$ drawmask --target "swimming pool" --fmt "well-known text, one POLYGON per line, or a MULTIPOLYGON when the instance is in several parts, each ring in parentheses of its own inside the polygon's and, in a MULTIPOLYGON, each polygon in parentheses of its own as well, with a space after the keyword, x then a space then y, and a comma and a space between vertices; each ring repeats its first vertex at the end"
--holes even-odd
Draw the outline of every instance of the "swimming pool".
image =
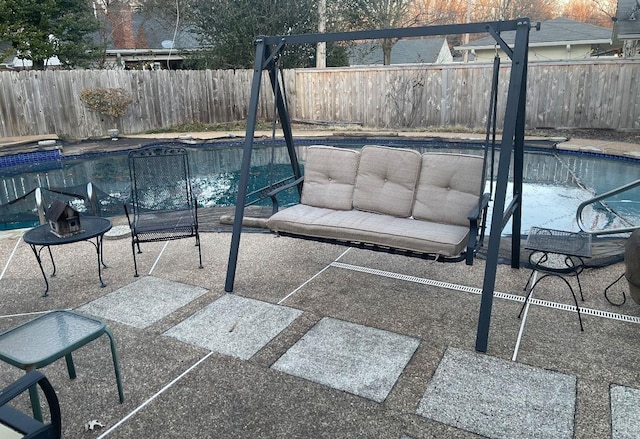
MULTIPOLYGON (((127 164, 127 150, 123 151, 63 157, 58 151, 24 154, 0 158, 0 230, 32 226, 38 222, 32 191, 37 187, 52 189, 59 192, 44 191, 46 200, 49 204, 54 197, 72 201, 77 197, 58 193, 82 194, 88 181, 98 189, 102 216, 123 215, 122 204, 128 199, 130 186, 127 164)), ((583 201, 632 181, 640 178, 640 160, 593 153, 562 152, 536 143, 528 143, 524 163, 523 210, 523 234, 532 226, 555 228, 566 230, 579 230, 574 216, 578 205, 583 201)), ((201 207, 231 206, 235 204, 243 144, 242 139, 196 144, 181 144, 189 151, 194 191, 201 207)), ((410 147, 422 152, 434 149, 482 155, 482 144, 471 141, 448 141, 395 138, 336 138, 325 139, 295 139, 300 157, 304 157, 304 147, 313 144, 326 144, 349 148, 358 148, 365 144, 376 144, 410 147)), ((281 140, 271 141, 257 141, 254 145, 249 193, 291 175, 287 152, 281 140)), ((597 227, 614 224, 640 223, 640 187, 609 200, 607 205, 587 210, 588 222, 597 227)), ((292 190, 284 204, 297 202, 296 192, 292 190)), ((75 200, 74 205, 80 210, 86 209, 83 203, 75 200)), ((254 197, 255 204, 270 205, 268 200, 258 201, 254 197)), ((495 154, 496 170, 499 154, 495 154)), ((511 232, 508 225, 503 231, 511 232)))

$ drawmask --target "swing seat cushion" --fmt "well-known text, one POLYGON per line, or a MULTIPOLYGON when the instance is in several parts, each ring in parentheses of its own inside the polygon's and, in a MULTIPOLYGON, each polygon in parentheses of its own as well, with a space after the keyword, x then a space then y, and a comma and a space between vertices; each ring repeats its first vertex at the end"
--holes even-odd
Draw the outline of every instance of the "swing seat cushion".
POLYGON ((479 156, 445 153, 425 153, 423 156, 421 173, 416 190, 416 195, 412 213, 415 219, 445 224, 464 226, 469 226, 469 214, 474 207, 478 205, 480 193, 479 188, 482 177, 483 163, 483 158, 479 156))
POLYGON ((364 147, 358 162, 357 155, 345 154, 347 150, 323 146, 313 146, 308 149, 305 166, 305 178, 301 203, 277 212, 268 219, 267 226, 274 232, 308 238, 369 245, 427 254, 436 254, 448 257, 457 257, 463 253, 470 239, 470 222, 468 217, 473 209, 478 207, 483 161, 481 157, 456 154, 428 153, 421 155, 413 150, 375 146, 364 147), (348 207, 349 186, 353 193, 353 207, 348 207), (323 163, 314 163, 319 158, 323 163), (338 202, 331 197, 339 198, 338 202))
POLYGON ((278 211, 268 221, 268 227, 275 232, 328 240, 363 243, 378 246, 422 253, 442 255, 448 257, 458 256, 464 251, 469 235, 469 227, 434 223, 356 210, 346 211, 318 208, 301 204, 278 211))
POLYGON ((317 145, 307 148, 305 172, 305 179, 301 199, 301 204, 322 208, 341 210, 351 210, 352 206, 356 172, 360 154, 354 150, 317 145))

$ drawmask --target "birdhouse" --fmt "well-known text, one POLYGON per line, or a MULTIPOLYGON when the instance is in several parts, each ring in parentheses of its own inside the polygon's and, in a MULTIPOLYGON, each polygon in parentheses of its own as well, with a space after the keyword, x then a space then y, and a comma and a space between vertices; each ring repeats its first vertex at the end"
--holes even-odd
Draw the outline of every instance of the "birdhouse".
POLYGON ((49 224, 52 233, 59 237, 65 237, 81 232, 80 217, 78 211, 65 202, 55 199, 45 214, 49 224))

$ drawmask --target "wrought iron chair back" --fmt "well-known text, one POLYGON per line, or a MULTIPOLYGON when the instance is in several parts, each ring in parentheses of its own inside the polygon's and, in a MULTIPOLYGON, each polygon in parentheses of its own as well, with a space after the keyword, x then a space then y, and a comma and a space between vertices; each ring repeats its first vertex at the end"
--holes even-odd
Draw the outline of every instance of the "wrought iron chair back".
POLYGON ((202 268, 202 262, 197 214, 197 201, 192 191, 190 170, 187 151, 181 146, 155 146, 129 152, 128 160, 131 182, 131 215, 126 204, 125 210, 131 231, 135 276, 138 277, 136 251, 141 254, 140 243, 172 240, 195 237, 199 256, 199 268, 202 268))

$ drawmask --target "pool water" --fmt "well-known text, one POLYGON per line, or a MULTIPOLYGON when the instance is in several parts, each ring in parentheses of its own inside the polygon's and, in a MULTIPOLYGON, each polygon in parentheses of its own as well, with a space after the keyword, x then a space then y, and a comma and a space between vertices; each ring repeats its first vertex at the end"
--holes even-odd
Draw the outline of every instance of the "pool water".
MULTIPOLYGON (((14 164, 0 163, 0 230, 31 226, 38 222, 33 195, 24 196, 37 187, 54 189, 43 191, 47 204, 57 197, 70 202, 80 211, 86 209, 83 202, 72 196, 63 195, 55 191, 84 193, 87 182, 91 182, 98 190, 101 212, 105 216, 123 215, 123 205, 129 197, 130 185, 126 151, 105 154, 87 154, 76 157, 38 158, 30 162, 14 164)), ((533 146, 525 152, 523 198, 523 234, 532 226, 578 231, 574 213, 580 203, 595 196, 640 178, 640 160, 589 153, 563 153, 533 146)), ((236 199, 243 145, 237 141, 183 146, 189 151, 193 187, 200 207, 233 206, 236 199)), ((292 175, 286 150, 279 142, 256 142, 252 158, 251 174, 248 191, 252 192, 292 175)), ((483 153, 481 145, 473 142, 449 142, 393 139, 296 139, 300 157, 304 157, 303 148, 307 145, 317 143, 356 148, 366 144, 384 144, 394 146, 409 146, 423 152, 436 149, 451 152, 460 152, 479 155, 483 153)), ((606 205, 586 209, 587 222, 597 228, 640 224, 640 187, 612 198, 606 205)), ((281 201, 281 206, 298 202, 296 189, 288 192, 281 201)), ((261 205, 271 205, 268 199, 259 201, 255 196, 247 201, 261 205)), ((510 225, 506 226, 503 233, 510 234, 510 225)), ((496 154, 495 169, 500 155, 496 154)))

